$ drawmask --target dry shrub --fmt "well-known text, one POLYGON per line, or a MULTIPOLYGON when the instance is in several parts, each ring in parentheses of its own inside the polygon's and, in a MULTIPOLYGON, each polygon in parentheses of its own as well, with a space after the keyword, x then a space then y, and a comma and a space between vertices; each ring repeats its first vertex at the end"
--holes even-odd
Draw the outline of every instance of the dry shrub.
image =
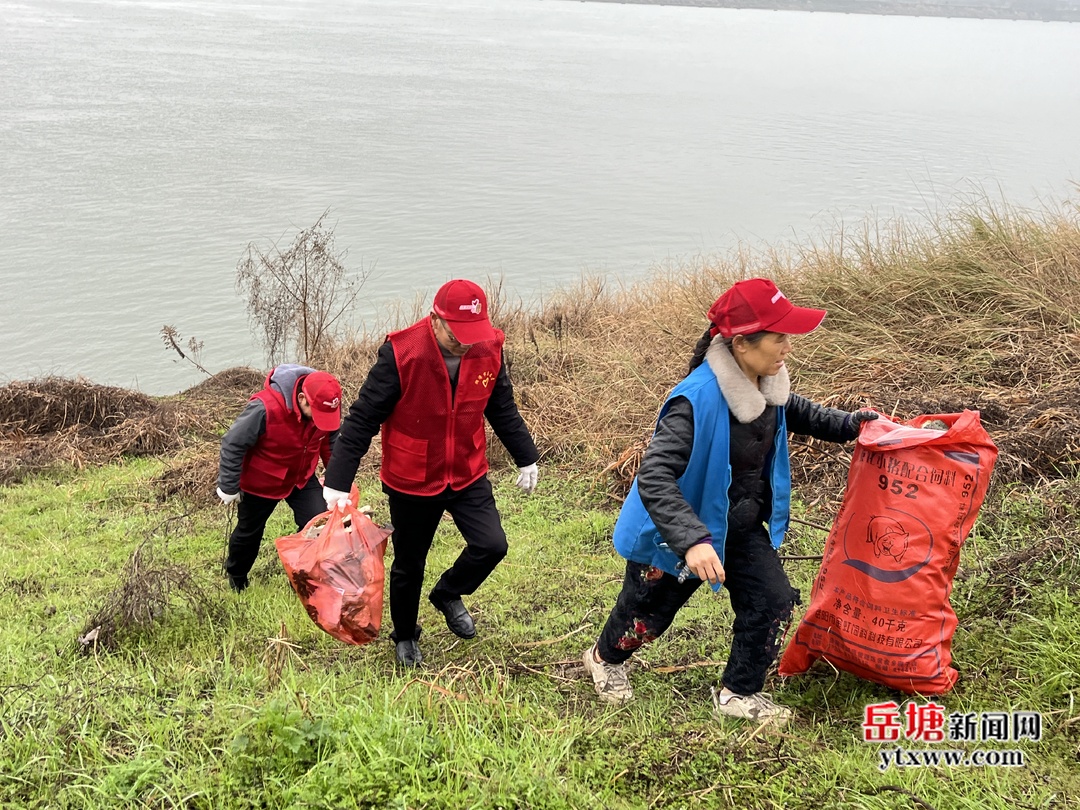
POLYGON ((628 287, 609 288, 596 278, 554 297, 535 316, 519 316, 507 324, 507 361, 523 413, 546 458, 556 462, 581 464, 599 471, 630 447, 640 443, 651 427, 666 392, 677 380, 699 335, 678 334, 671 325, 699 321, 700 313, 693 312, 698 302, 676 285, 656 282, 628 287))
POLYGON ((329 345, 323 351, 316 364, 320 368, 334 374, 340 381, 346 403, 353 399, 367 376, 368 371, 376 361, 378 350, 383 341, 384 336, 374 338, 365 336, 349 342, 329 345))
POLYGON ((219 443, 211 441, 204 441, 184 449, 168 460, 166 469, 152 479, 151 485, 159 500, 166 501, 176 498, 188 500, 195 504, 206 506, 217 502, 216 487, 219 459, 219 443))
POLYGON ((163 406, 147 395, 109 386, 98 386, 81 379, 72 380, 51 377, 33 381, 16 381, 0 388, 0 483, 12 483, 57 464, 67 464, 80 468, 86 464, 112 460, 122 455, 146 455, 169 451, 180 444, 180 433, 189 426, 183 412, 171 406, 163 406))
POLYGON ((191 434, 199 440, 219 439, 246 406, 253 394, 263 388, 267 374, 267 370, 259 370, 247 367, 236 367, 219 372, 212 377, 173 397, 162 399, 162 405, 172 404, 194 428, 191 434))
POLYGON ((122 572, 120 584, 106 596, 101 606, 92 613, 79 637, 81 650, 88 652, 100 649, 114 651, 124 642, 147 635, 178 608, 186 608, 197 620, 205 620, 215 615, 217 608, 206 592, 205 588, 187 568, 167 561, 165 554, 159 554, 153 538, 146 540, 137 547, 122 572))
POLYGON ((75 427, 103 431, 113 428, 134 417, 145 416, 154 410, 155 402, 151 397, 116 387, 96 385, 85 380, 48 377, 33 381, 16 381, 0 388, 0 425, 4 430, 37 435, 61 432, 70 427, 75 427))
POLYGON ((271 365, 293 358, 310 365, 332 339, 336 325, 350 310, 368 275, 361 265, 359 272, 349 273, 344 263, 348 251, 337 251, 332 227, 325 224, 328 208, 312 226, 298 232, 289 247, 283 249, 280 242, 271 243, 265 250, 252 242, 237 265, 236 288, 246 296, 249 316, 261 337, 271 365))
POLYGON ((129 418, 102 435, 102 443, 110 446, 116 454, 134 456, 159 455, 183 447, 185 434, 197 431, 201 424, 199 419, 175 402, 163 402, 147 415, 129 418))
POLYGON ((602 470, 601 474, 608 477, 613 496, 617 500, 622 501, 629 490, 649 443, 649 438, 643 438, 622 452, 614 461, 602 470))
POLYGON ((229 403, 246 401, 252 393, 260 389, 263 385, 267 372, 247 367, 234 367, 220 372, 190 388, 183 393, 183 399, 189 402, 229 403))
POLYGON ((80 469, 91 461, 86 443, 79 440, 79 431, 77 427, 72 427, 46 436, 27 435, 16 432, 0 436, 0 485, 17 483, 39 472, 60 464, 80 469))
POLYGON ((0 388, 0 484, 15 483, 37 472, 59 465, 81 466, 111 462, 122 456, 165 455, 180 451, 191 444, 220 436, 229 422, 241 411, 251 393, 262 385, 265 374, 251 369, 240 368, 227 370, 175 397, 157 398, 115 387, 95 385, 81 379, 46 378, 32 381, 16 381, 0 388))

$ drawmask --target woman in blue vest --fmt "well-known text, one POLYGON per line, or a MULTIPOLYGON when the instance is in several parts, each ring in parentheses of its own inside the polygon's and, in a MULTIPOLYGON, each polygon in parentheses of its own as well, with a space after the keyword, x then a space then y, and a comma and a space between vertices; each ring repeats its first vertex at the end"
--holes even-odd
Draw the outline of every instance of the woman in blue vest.
POLYGON ((837 443, 856 439, 861 422, 877 417, 873 411, 849 412, 823 407, 791 392, 785 360, 792 348, 790 335, 809 333, 821 323, 826 311, 794 306, 770 280, 757 278, 737 282, 714 303, 708 314, 711 323, 695 349, 688 375, 674 388, 661 409, 653 437, 614 530, 615 548, 627 561, 623 588, 599 638, 582 656, 601 701, 620 704, 633 698, 626 670, 633 651, 661 635, 702 581, 728 590, 735 615, 732 643, 720 690, 713 695, 718 713, 741 718, 786 720, 791 714, 761 691, 797 599, 776 552, 788 526, 791 489, 787 434, 791 432, 837 443))

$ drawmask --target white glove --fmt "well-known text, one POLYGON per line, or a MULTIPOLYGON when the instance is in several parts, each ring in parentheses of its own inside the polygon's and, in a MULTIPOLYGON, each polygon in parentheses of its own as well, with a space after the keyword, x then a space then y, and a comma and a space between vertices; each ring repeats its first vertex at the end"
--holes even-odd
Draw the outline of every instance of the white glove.
POLYGON ((237 502, 241 499, 241 494, 238 490, 236 493, 232 494, 225 493, 219 486, 216 491, 216 493, 224 505, 229 505, 237 502))
POLYGON ((519 474, 515 484, 527 494, 532 494, 536 487, 538 479, 538 467, 536 463, 523 467, 519 468, 519 474))
POLYGON ((340 491, 324 486, 323 491, 323 495, 328 510, 332 510, 336 508, 344 509, 349 501, 349 493, 340 491))

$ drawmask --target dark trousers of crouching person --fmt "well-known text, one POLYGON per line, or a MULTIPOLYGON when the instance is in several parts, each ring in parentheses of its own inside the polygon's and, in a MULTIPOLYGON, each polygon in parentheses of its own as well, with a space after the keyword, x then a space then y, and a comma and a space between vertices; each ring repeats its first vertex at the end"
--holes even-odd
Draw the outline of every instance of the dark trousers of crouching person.
POLYGON ((436 496, 418 496, 402 493, 385 486, 394 533, 392 537, 394 557, 390 572, 390 611, 394 629, 391 636, 395 641, 420 637, 417 619, 428 553, 443 513, 449 512, 466 545, 452 566, 443 573, 430 594, 431 601, 439 604, 474 593, 507 554, 508 546, 489 480, 484 476, 460 491, 446 490, 436 496))
MULTIPOLYGON (((726 585, 735 617, 732 642, 722 683, 735 693, 747 695, 761 691, 769 667, 775 659, 794 606, 799 600, 798 592, 792 588, 775 549, 771 545, 764 527, 728 537, 724 562, 726 585)), ((619 665, 630 658, 635 650, 659 637, 671 624, 677 612, 701 585, 702 580, 691 578, 681 584, 676 577, 649 565, 628 561, 622 590, 596 645, 602 660, 619 665)))
MULTIPOLYGON (((247 575, 257 558, 267 522, 280 500, 263 497, 244 492, 237 506, 237 523, 229 538, 228 551, 225 567, 231 582, 242 587, 247 584, 247 575)), ((312 476, 303 487, 296 487, 284 500, 292 509, 298 532, 314 518, 326 510, 326 505, 322 495, 322 486, 317 477, 312 476)))

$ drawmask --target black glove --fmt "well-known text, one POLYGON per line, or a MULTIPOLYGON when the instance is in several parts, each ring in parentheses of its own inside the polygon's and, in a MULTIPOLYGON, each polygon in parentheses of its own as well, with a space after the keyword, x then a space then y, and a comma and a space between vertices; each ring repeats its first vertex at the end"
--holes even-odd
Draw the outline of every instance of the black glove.
POLYGON ((869 410, 858 410, 847 415, 845 421, 850 432, 853 438, 857 437, 860 431, 861 425, 864 422, 876 420, 879 415, 877 412, 869 410))

